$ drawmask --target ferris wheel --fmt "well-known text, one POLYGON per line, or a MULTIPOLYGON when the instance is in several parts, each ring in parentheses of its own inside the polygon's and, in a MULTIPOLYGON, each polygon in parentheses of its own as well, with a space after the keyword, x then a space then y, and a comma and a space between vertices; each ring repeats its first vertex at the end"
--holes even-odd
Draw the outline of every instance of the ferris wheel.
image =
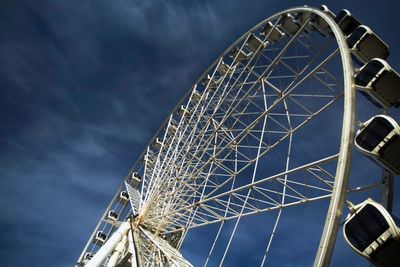
POLYGON ((334 14, 325 5, 320 8, 302 7, 289 9, 273 15, 252 28, 229 47, 197 80, 157 132, 130 171, 102 216, 78 260, 77 266, 233 266, 245 266, 277 266, 277 257, 282 263, 297 259, 284 258, 288 251, 298 250, 312 252, 301 256, 316 266, 329 266, 339 229, 343 223, 344 238, 353 250, 374 263, 385 261, 382 252, 389 241, 399 248, 400 229, 391 213, 394 175, 400 174, 400 127, 389 112, 400 104, 400 77, 386 61, 389 54, 388 46, 368 27, 364 25, 347 10, 334 14), (382 176, 364 179, 352 177, 363 172, 352 168, 354 164, 366 164, 382 176), (353 195, 372 196, 377 189, 382 193, 382 202, 369 199, 354 205, 350 200, 353 195), (362 229, 365 218, 376 223, 375 229, 362 229), (307 239, 311 248, 303 248, 298 238, 307 239), (349 217, 341 221, 343 210, 349 207, 349 217), (314 235, 306 234, 309 229, 314 235), (361 152, 353 151, 354 146, 361 152))

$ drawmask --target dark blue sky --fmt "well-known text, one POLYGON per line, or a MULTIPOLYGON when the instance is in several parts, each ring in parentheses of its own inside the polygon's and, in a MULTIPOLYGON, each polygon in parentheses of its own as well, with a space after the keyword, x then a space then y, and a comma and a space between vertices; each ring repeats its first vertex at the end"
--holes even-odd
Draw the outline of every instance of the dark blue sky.
POLYGON ((0 7, 0 201, 2 206, 0 218, 0 266, 72 266, 101 215, 121 181, 147 143, 174 106, 208 65, 234 41, 255 24, 283 9, 304 4, 315 6, 326 4, 335 12, 346 7, 379 34, 391 47, 390 64, 400 71, 400 33, 397 1, 267 1, 263 0, 255 1, 129 1, 125 0, 103 1, 23 1, 1 0, 0 7))

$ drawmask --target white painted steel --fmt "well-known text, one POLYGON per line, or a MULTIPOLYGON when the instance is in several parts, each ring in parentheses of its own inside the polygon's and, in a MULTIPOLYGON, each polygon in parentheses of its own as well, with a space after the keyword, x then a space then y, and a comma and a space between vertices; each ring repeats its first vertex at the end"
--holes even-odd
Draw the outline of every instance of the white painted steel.
POLYGON ((126 244, 126 243, 128 240, 128 236, 129 230, 128 233, 125 235, 123 235, 121 240, 116 246, 114 251, 109 259, 107 263, 107 267, 115 267, 117 264, 120 257, 124 251, 126 244))
POLYGON ((101 266, 108 256, 113 253, 114 250, 117 245, 123 238, 127 233, 130 228, 130 220, 123 222, 120 226, 105 243, 93 257, 85 266, 90 267, 97 267, 101 266))
POLYGON ((127 234, 128 236, 128 241, 129 245, 128 246, 128 250, 131 254, 131 259, 130 257, 131 263, 131 267, 138 267, 138 261, 136 248, 133 237, 134 234, 133 233, 131 229, 127 234))
POLYGON ((354 140, 355 108, 355 101, 354 78, 353 68, 350 54, 345 36, 339 27, 331 17, 323 12, 316 10, 315 12, 328 23, 334 34, 339 47, 342 62, 344 82, 344 110, 342 128, 342 135, 338 162, 333 190, 325 224, 316 258, 315 257, 314 267, 322 267, 329 266, 337 236, 340 220, 342 213, 349 176, 350 168, 352 147, 354 140))

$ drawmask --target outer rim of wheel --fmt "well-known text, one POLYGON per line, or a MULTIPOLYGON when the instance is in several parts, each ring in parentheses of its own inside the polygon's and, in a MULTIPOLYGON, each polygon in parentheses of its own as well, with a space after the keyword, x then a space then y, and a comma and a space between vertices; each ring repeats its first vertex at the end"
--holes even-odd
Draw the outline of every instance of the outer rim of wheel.
POLYGON ((333 32, 339 47, 342 63, 344 82, 344 109, 342 127, 341 142, 337 167, 336 170, 335 181, 325 223, 318 250, 314 263, 314 267, 325 266, 329 265, 333 252, 339 227, 340 220, 342 213, 350 171, 351 161, 351 155, 354 138, 355 110, 355 100, 354 77, 352 62, 350 52, 346 40, 346 38, 337 24, 331 17, 318 9, 305 7, 300 9, 291 9, 286 12, 303 10, 312 12, 323 18, 329 25, 333 32))

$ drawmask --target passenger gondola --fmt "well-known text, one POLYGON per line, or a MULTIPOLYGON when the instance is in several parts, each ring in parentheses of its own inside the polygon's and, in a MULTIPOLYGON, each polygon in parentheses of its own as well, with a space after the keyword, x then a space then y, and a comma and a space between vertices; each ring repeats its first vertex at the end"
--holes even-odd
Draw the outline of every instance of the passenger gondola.
POLYGON ((178 115, 182 117, 183 116, 188 115, 189 113, 187 109, 184 105, 181 105, 181 106, 178 112, 178 115))
POLYGON ((86 252, 84 255, 81 263, 78 263, 79 266, 84 266, 93 258, 93 254, 89 252, 86 252))
POLYGON ((136 187, 142 180, 142 176, 137 173, 138 172, 133 172, 132 174, 130 183, 132 187, 136 187))
POLYGON ((98 231, 95 236, 94 241, 94 243, 100 244, 100 245, 104 244, 107 238, 107 235, 101 231, 98 231))
POLYGON ((264 42, 253 33, 251 33, 247 40, 246 45, 253 53, 257 53, 262 52, 260 51, 266 47, 266 43, 264 42))
POLYGON ((280 22, 278 26, 282 31, 289 35, 293 35, 297 33, 301 26, 297 23, 296 19, 290 14, 285 14, 280 18, 280 22))
POLYGON ((89 259, 93 258, 93 254, 89 252, 86 252, 84 256, 84 260, 85 259, 91 260, 89 259))
POLYGON ((311 22, 312 22, 315 16, 315 14, 311 12, 305 11, 304 11, 296 14, 295 18, 298 24, 301 26, 304 24, 306 24, 304 28, 307 32, 310 32, 314 30, 314 27, 311 22))
POLYGON ((400 175, 400 127, 394 119, 385 115, 377 115, 362 124, 360 129, 357 133, 355 139, 355 145, 357 149, 383 167, 388 171, 396 175, 400 175))
POLYGON ((195 89, 194 88, 192 95, 191 101, 196 104, 201 100, 201 96, 200 92, 195 89))
MULTIPOLYGON (((202 83, 207 89, 214 90, 217 88, 220 80, 216 80, 215 78, 210 76, 211 75, 207 75, 204 79, 202 83)), ((240 55, 239 57, 241 57, 240 55)))
MULTIPOLYGON (((331 36, 333 33, 327 22, 323 18, 319 16, 314 16, 316 17, 312 18, 311 24, 312 24, 314 28, 324 36, 327 37, 331 36)), ((326 5, 322 5, 319 9, 326 14, 332 18, 335 19, 335 14, 331 11, 329 9, 326 5)))
POLYGON ((222 61, 221 62, 218 66, 217 69, 221 76, 223 76, 229 72, 230 68, 227 64, 222 61))
POLYGON ((113 221, 117 221, 119 217, 119 214, 113 210, 110 210, 108 213, 107 217, 108 219, 113 221))
POLYGON ((275 27, 269 20, 265 25, 261 32, 262 35, 266 37, 267 41, 272 44, 278 41, 285 36, 285 33, 281 31, 278 27, 275 27))
POLYGON ((387 44, 380 38, 368 27, 364 25, 360 25, 348 36, 347 41, 349 47, 352 53, 356 59, 359 63, 363 64, 374 58, 379 58, 386 59, 389 54, 389 48, 387 44))
POLYGON ((129 196, 127 192, 125 191, 121 191, 119 195, 118 196, 118 201, 123 204, 124 204, 129 201, 129 196))
POLYGON ((395 71, 391 68, 387 62, 379 58, 375 58, 370 61, 363 66, 360 70, 355 77, 355 82, 358 89, 379 108, 398 107, 400 103, 400 75, 395 71))
POLYGON ((370 199, 367 200, 353 208, 351 213, 347 216, 346 221, 343 227, 343 233, 346 241, 352 249, 362 256, 368 259, 371 263, 376 264, 381 267, 396 267, 400 260, 400 230, 397 218, 391 216, 389 212, 381 205, 370 199))
POLYGON ((242 63, 246 60, 250 59, 251 58, 251 54, 250 53, 246 53, 242 50, 237 47, 236 48, 235 47, 231 53, 230 53, 229 57, 236 61, 237 62, 242 63))
POLYGON ((159 150, 163 145, 163 143, 159 137, 157 137, 154 143, 154 147, 159 150))
POLYGON ((167 128, 169 134, 173 135, 176 132, 178 123, 171 117, 167 128))
POLYGON ((361 25, 360 21, 349 12, 348 10, 344 9, 340 11, 335 18, 336 23, 338 24, 344 35, 348 36, 349 35, 360 25, 361 25))

